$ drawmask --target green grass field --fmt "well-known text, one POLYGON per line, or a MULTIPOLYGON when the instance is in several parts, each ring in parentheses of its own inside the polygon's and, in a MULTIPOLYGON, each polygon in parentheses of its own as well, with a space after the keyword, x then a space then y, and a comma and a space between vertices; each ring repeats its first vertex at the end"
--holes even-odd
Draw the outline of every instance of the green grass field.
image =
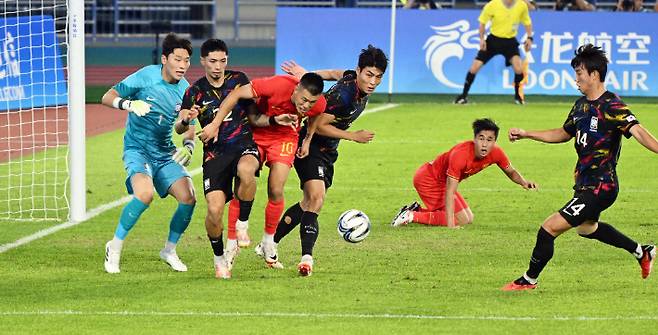
MULTIPOLYGON (((110 276, 103 271, 104 243, 111 238, 122 207, 113 208, 84 223, 0 254, 0 333, 109 333, 241 333, 406 334, 469 333, 494 334, 525 333, 653 333, 658 325, 657 303, 658 278, 641 279, 637 262, 624 251, 567 232, 556 241, 555 256, 542 275, 538 289, 530 292, 502 292, 499 288, 525 271, 538 227, 546 217, 570 199, 576 156, 572 144, 550 145, 527 141, 511 144, 505 138, 509 127, 532 129, 560 127, 572 104, 557 100, 521 105, 482 102, 459 107, 444 103, 402 103, 399 107, 365 115, 353 125, 353 129, 372 129, 377 135, 371 144, 342 143, 334 180, 320 217, 320 235, 315 251, 314 276, 300 279, 294 269, 300 255, 298 233, 293 231, 279 246, 279 257, 287 267, 283 270, 268 270, 251 249, 243 249, 236 262, 231 281, 213 278, 212 255, 203 224, 206 207, 201 191, 193 220, 177 251, 190 269, 188 273, 174 273, 158 258, 175 205, 174 199, 156 199, 126 240, 122 257, 122 274, 110 276), (415 225, 393 229, 388 223, 401 205, 417 200, 411 182, 415 169, 458 142, 472 138, 470 124, 476 117, 493 117, 502 128, 499 142, 519 172, 540 185, 539 192, 523 191, 494 166, 462 182, 459 188, 475 214, 474 223, 464 229, 453 230, 415 225), (336 233, 336 217, 350 207, 365 211, 372 220, 372 234, 361 244, 346 244, 336 233)), ((658 241, 657 181, 653 176, 658 158, 631 139, 624 141, 619 168, 621 192, 615 204, 601 218, 642 243, 658 241)), ((122 130, 88 139, 88 209, 125 197, 124 174, 121 160, 122 130)), ((55 224, 51 223, 0 222, 0 245, 55 224)), ((266 178, 261 177, 250 225, 252 239, 259 240, 263 225, 266 178)), ((653 104, 642 102, 630 105, 638 118, 647 128, 658 134, 658 115, 653 104)), ((297 176, 292 172, 286 190, 286 204, 291 204, 300 198, 297 176)), ((190 171, 201 165, 199 151, 190 171)), ((202 188, 199 174, 193 179, 198 191, 202 188)))

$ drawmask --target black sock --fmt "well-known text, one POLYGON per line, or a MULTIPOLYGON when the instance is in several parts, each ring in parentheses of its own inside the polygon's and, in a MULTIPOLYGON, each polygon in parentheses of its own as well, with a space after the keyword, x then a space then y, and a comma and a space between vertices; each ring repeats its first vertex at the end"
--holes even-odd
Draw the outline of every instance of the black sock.
POLYGON ((296 204, 287 209, 283 215, 277 227, 274 237, 274 242, 279 243, 281 239, 290 233, 301 221, 303 211, 299 203, 296 204))
POLYGON ((515 97, 519 97, 520 96, 519 93, 520 84, 523 79, 523 74, 515 74, 514 79, 514 85, 515 93, 515 97))
POLYGON ((555 238, 542 227, 540 227, 537 236, 536 244, 533 250, 528 270, 526 273, 529 278, 537 279, 543 269, 553 256, 554 250, 554 242, 555 238))
POLYGON ((597 230, 592 233, 588 235, 579 235, 585 238, 594 239, 598 240, 602 242, 625 250, 634 255, 638 244, 617 230, 612 226, 604 222, 598 222, 598 226, 597 230))
POLYGON ((463 89, 462 96, 465 97, 467 96, 471 86, 475 78, 476 74, 470 73, 470 71, 467 73, 463 89))
POLYGON ((318 214, 313 212, 305 211, 302 216, 301 220, 300 235, 302 250, 302 255, 312 255, 313 248, 318 236, 319 231, 319 227, 317 219, 318 214))
POLYGON ((208 236, 209 239, 215 256, 222 256, 224 253, 224 248, 223 243, 222 234, 220 234, 219 237, 214 237, 208 236))
POLYGON ((239 220, 242 221, 247 221, 250 215, 253 203, 253 200, 249 201, 239 200, 239 220))

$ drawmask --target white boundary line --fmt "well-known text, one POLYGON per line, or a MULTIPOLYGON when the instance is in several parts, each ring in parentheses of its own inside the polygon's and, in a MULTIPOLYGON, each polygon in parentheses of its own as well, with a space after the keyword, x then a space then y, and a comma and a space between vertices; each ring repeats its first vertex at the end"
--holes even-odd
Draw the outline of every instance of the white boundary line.
MULTIPOLYGON (((41 230, 12 242, 0 246, 0 254, 10 250, 29 243, 33 241, 47 236, 59 231, 72 227, 89 220, 107 211, 129 202, 132 196, 126 196, 112 202, 101 205, 87 212, 83 220, 79 221, 70 221, 41 230)), ((385 104, 363 112, 362 115, 373 113, 397 107, 400 104, 385 104)), ((202 172, 202 168, 198 168, 190 172, 190 176, 194 176, 202 172)))
POLYGON ((453 316, 447 315, 403 314, 358 314, 336 313, 297 313, 275 312, 193 312, 135 311, 81 311, 65 310, 61 311, 51 310, 39 310, 35 311, 0 311, 0 316, 123 316, 169 316, 192 317, 273 317, 296 318, 314 318, 333 319, 337 318, 364 319, 410 319, 443 320, 488 321, 638 321, 643 320, 658 321, 658 316, 617 316, 613 317, 581 316, 549 316, 545 317, 535 316, 497 316, 457 315, 453 316))

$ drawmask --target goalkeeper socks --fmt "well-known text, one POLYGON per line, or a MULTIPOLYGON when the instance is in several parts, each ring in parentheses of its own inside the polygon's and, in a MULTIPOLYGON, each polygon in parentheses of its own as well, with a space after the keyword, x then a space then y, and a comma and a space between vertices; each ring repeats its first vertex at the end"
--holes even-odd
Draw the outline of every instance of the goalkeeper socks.
POLYGON ((268 200, 265 211, 265 234, 269 234, 273 235, 275 232, 279 221, 284 210, 284 199, 277 201, 268 200))
POLYGON ((248 221, 252 207, 253 204, 253 200, 249 201, 241 200, 239 200, 239 214, 238 219, 241 221, 248 221))
POLYGON ((173 243, 177 243, 181 236, 188 226, 189 224, 194 210, 195 204, 187 204, 179 203, 178 207, 172 218, 170 222, 170 230, 169 232, 168 241, 173 243))
POLYGON ((536 244, 533 250, 528 271, 526 271, 526 275, 532 279, 537 279, 540 273, 550 260, 552 258, 554 251, 554 243, 555 237, 546 231, 542 226, 539 230, 537 236, 536 244))
MULTIPOLYGON (((588 235, 579 235, 582 237, 590 239, 595 239, 607 244, 623 249, 627 251, 632 254, 636 255, 636 251, 639 245, 639 244, 629 238, 617 230, 612 226, 604 222, 598 222, 598 228, 592 233, 588 235)), ((640 253, 641 258, 642 253, 640 253)))
POLYGON ((299 203, 296 204, 287 209, 277 226, 276 231, 274 237, 274 242, 279 243, 281 239, 290 233, 301 221, 303 211, 299 203))
POLYGON ((128 233, 132 228, 135 224, 141 215, 148 207, 148 205, 143 203, 137 197, 133 197, 129 203, 123 208, 115 233, 115 238, 119 240, 124 240, 128 233))
POLYGON ((514 83, 515 97, 520 97, 519 90, 521 81, 523 80, 523 74, 515 74, 514 79, 514 83))
POLYGON ((302 251, 302 255, 312 255, 313 248, 318 236, 319 231, 319 227, 317 219, 319 214, 312 212, 304 211, 301 218, 300 235, 302 251))
POLYGON ((227 223, 227 228, 228 232, 227 239, 232 240, 237 240, 236 226, 236 222, 238 218, 240 210, 240 205, 239 201, 234 197, 229 204, 227 223))
POLYGON ((471 86, 474 81, 476 74, 474 74, 469 71, 468 70, 466 77, 463 89, 462 96, 465 97, 468 95, 469 91, 471 86))

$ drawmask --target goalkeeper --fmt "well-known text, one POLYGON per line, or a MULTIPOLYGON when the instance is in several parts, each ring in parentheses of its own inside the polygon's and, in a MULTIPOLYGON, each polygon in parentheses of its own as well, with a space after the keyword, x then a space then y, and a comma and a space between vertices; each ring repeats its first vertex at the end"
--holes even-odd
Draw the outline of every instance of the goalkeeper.
POLYGON ((189 40, 179 38, 172 33, 166 36, 162 45, 161 65, 152 65, 144 67, 126 78, 105 93, 102 99, 104 105, 129 111, 126 124, 123 159, 127 174, 126 185, 127 191, 134 196, 123 209, 113 239, 107 242, 104 267, 108 273, 120 273, 120 256, 124 239, 141 215, 149 206, 153 199, 154 188, 162 199, 170 193, 178 202, 178 206, 170 222, 170 228, 165 247, 160 252, 160 258, 170 265, 175 271, 187 271, 187 267, 178 257, 175 249, 178 241, 189 224, 196 202, 191 178, 184 167, 188 164, 194 147, 194 128, 188 129, 182 146, 177 149, 172 140, 172 129, 176 120, 180 118, 179 123, 187 123, 192 116, 187 113, 178 114, 184 93, 189 84, 183 77, 189 67, 192 48, 189 40))

